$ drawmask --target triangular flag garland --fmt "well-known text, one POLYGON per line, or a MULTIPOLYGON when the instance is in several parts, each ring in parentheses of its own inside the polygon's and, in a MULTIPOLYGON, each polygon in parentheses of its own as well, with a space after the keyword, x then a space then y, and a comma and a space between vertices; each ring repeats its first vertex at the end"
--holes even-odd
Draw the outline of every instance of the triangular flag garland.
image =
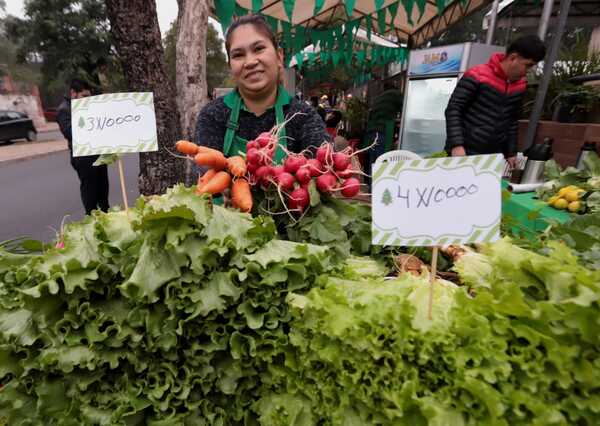
POLYGON ((258 13, 261 9, 263 4, 263 0, 252 0, 252 9, 253 13, 258 13))
POLYGON ((288 15, 289 22, 292 22, 293 12, 295 4, 295 0, 283 0, 283 4, 287 17, 288 15))
MULTIPOLYGON (((268 15, 263 15, 274 32, 281 34, 280 42, 288 59, 288 67, 290 59, 295 58, 299 70, 303 70, 303 74, 314 73, 317 68, 325 80, 335 68, 340 66, 353 67, 352 74, 357 76, 358 81, 364 76, 356 67, 370 67, 384 65, 391 62, 404 62, 407 58, 407 51, 403 48, 393 48, 381 46, 373 46, 366 43, 356 42, 354 33, 357 27, 366 27, 367 37, 370 41, 373 31, 373 16, 368 15, 349 21, 342 25, 326 29, 318 30, 292 24, 291 20, 295 6, 295 0, 282 0, 287 15, 290 20, 280 20, 268 15), (313 52, 305 54, 301 53, 308 44, 318 45, 320 50, 318 54, 313 52)), ((383 1, 374 0, 376 8, 380 2, 380 7, 377 13, 377 26, 380 32, 384 33, 387 29, 387 13, 392 23, 397 14, 400 2, 406 11, 410 22, 415 2, 421 15, 425 12, 426 0, 401 0, 393 3, 382 9, 383 1)), ((234 16, 242 16, 253 12, 238 5, 235 0, 214 0, 216 13, 225 31, 231 23, 234 16)), ((264 0, 252 0, 251 4, 253 11, 259 11, 264 5, 264 0)), ((320 10, 324 4, 324 0, 315 0, 315 11, 320 10)), ((438 8, 444 7, 449 0, 436 0, 438 8)), ((345 3, 348 8, 353 5, 345 3)))
POLYGON ((345 4, 346 12, 348 17, 352 17, 352 16, 354 9, 356 0, 345 0, 345 4))
MULTIPOLYGON (((251 0, 251 10, 246 9, 237 4, 236 0, 214 0, 215 10, 218 19, 222 26, 223 33, 225 33, 231 22, 234 16, 242 16, 247 14, 259 12, 265 4, 264 0, 251 0)), ((415 2, 419 10, 419 21, 423 18, 427 4, 427 0, 402 0, 396 1, 383 8, 384 0, 373 0, 375 8, 379 29, 381 30, 385 21, 385 16, 388 12, 390 16, 394 20, 401 3, 407 14, 409 23, 413 26, 412 17, 412 13, 415 2)), ((297 0, 281 0, 288 20, 280 21, 273 17, 265 15, 266 20, 276 32, 283 27, 283 21, 291 25, 293 15, 296 5, 297 0)), ((435 0, 438 14, 442 13, 446 7, 452 0, 435 0)), ((371 36, 373 15, 367 15, 364 19, 364 23, 369 37, 371 36)), ((325 3, 325 0, 315 0, 313 13, 316 15, 321 11, 325 3)), ((352 16, 350 11, 353 10, 356 0, 344 0, 346 11, 350 17, 352 16)), ((292 34, 297 32, 297 26, 293 26, 292 34)), ((345 23, 347 25, 356 20, 351 20, 345 23)), ((463 3, 469 0, 458 0, 463 3)), ((299 2, 298 7, 304 5, 299 2)))

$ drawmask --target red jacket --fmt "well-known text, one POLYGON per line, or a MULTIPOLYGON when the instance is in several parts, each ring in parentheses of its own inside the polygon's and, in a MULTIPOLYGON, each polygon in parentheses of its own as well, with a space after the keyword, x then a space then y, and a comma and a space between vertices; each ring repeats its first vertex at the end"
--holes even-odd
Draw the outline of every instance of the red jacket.
POLYGON ((445 112, 447 136, 446 147, 448 151, 457 146, 463 146, 469 155, 476 154, 502 153, 509 157, 515 155, 517 151, 517 143, 518 121, 520 114, 522 100, 527 86, 525 79, 512 82, 508 80, 501 66, 501 62, 505 55, 497 53, 492 56, 487 64, 478 65, 468 70, 458 83, 451 97, 445 112))

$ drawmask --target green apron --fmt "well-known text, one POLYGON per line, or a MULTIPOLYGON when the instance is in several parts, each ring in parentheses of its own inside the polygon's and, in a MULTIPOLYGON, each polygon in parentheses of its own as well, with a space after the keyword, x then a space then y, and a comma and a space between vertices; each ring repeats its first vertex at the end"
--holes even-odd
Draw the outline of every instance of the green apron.
MULTIPOLYGON (((223 152, 227 157, 246 153, 246 147, 247 141, 235 133, 239 128, 238 122, 240 110, 242 106, 242 99, 236 89, 227 95, 228 98, 226 103, 232 103, 224 141, 223 152)), ((281 85, 278 89, 278 93, 275 105, 276 123, 279 126, 285 121, 282 106, 289 103, 289 95, 281 85)), ((278 145, 273 158, 275 164, 281 164, 287 155, 285 151, 287 144, 285 125, 279 133, 278 145)))
MULTIPOLYGON (((238 123, 240 110, 242 106, 242 99, 236 89, 225 96, 224 102, 231 110, 228 121, 226 125, 227 129, 225 135, 223 150, 223 154, 227 157, 238 155, 241 153, 246 153, 246 145, 248 141, 236 134, 239 127, 238 123)), ((276 124, 279 125, 284 122, 283 106, 290 103, 290 97, 283 87, 279 85, 278 93, 275 105, 276 120, 276 124)), ((273 161, 277 164, 281 164, 287 155, 283 148, 287 149, 287 141, 285 127, 284 125, 279 134, 278 146, 275 151, 273 161)), ((213 204, 218 205, 223 205, 223 199, 220 195, 219 197, 213 197, 213 204)))

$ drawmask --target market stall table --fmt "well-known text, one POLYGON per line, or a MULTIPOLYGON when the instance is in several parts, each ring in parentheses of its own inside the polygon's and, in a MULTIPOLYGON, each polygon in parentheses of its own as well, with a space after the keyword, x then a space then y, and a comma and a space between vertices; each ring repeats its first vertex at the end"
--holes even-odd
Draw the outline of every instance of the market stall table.
MULTIPOLYGON (((514 223, 512 230, 518 233, 532 233, 543 232, 547 227, 553 223, 564 223, 570 219, 571 215, 567 212, 555 209, 549 206, 544 202, 536 198, 536 192, 529 192, 525 193, 510 193, 505 197, 503 197, 502 210, 503 217, 514 223)), ((502 180, 502 188, 505 195, 508 191, 508 181, 502 180)))

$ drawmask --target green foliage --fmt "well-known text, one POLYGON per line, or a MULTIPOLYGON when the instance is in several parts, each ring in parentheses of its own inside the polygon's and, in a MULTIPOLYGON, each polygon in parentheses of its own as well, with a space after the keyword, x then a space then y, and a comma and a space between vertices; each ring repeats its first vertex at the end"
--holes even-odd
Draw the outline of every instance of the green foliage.
POLYGON ((407 274, 390 280, 381 254, 371 248, 369 206, 326 197, 294 225, 262 216, 254 217, 211 204, 192 190, 177 185, 162 196, 140 198, 135 207, 125 211, 98 212, 65 228, 63 249, 28 244, 35 252, 8 252, 10 242, 0 243, 0 382, 0 419, 11 425, 262 425, 266 426, 361 425, 592 425, 597 422, 600 375, 599 334, 600 271, 587 269, 578 263, 576 253, 590 253, 590 264, 597 265, 599 243, 584 235, 600 236, 599 218, 589 218, 571 226, 581 232, 568 245, 551 242, 535 253, 503 240, 466 253, 454 265, 465 287, 442 280, 435 281, 431 318, 428 314, 430 281, 407 274), (278 232, 303 242, 278 240, 278 232), (370 252, 371 258, 349 255, 370 252))
POLYGON ((38 84, 41 80, 40 65, 33 63, 18 63, 17 58, 18 45, 16 44, 7 37, 3 28, 5 25, 5 20, 0 19, 0 76, 9 74, 17 87, 20 91, 25 92, 29 90, 32 84, 38 84))
POLYGON ((475 289, 475 293, 440 280, 435 283, 432 316, 428 318, 429 285, 426 279, 404 275, 396 279, 328 277, 321 288, 315 288, 304 296, 290 296, 294 318, 290 333, 291 348, 285 352, 285 367, 273 365, 269 367, 275 387, 258 402, 263 425, 490 425, 540 425, 595 424, 597 417, 597 384, 600 377, 600 364, 597 357, 600 338, 596 330, 600 292, 600 275, 578 265, 568 249, 555 245, 546 256, 523 250, 505 240, 485 247, 484 252, 464 255, 458 267, 464 283, 475 289))
POLYGON ((365 129, 367 114, 368 116, 368 108, 366 102, 361 99, 357 97, 353 97, 347 101, 346 118, 350 126, 351 135, 349 135, 350 138, 357 137, 361 137, 365 129))
POLYGON ((0 380, 4 385, 0 402, 0 417, 7 417, 9 425, 109 425, 204 425, 252 423, 252 405, 269 382, 264 372, 287 343, 287 330, 291 317, 285 300, 290 291, 304 293, 333 266, 329 248, 278 240, 272 220, 264 217, 256 218, 217 206, 211 208, 207 198, 197 196, 193 190, 177 186, 164 195, 138 200, 136 207, 125 211, 98 212, 66 227, 63 249, 50 249, 42 254, 13 254, 0 247, 0 380))
MULTIPOLYGON (((583 32, 574 31, 571 37, 572 41, 562 46, 559 52, 559 56, 553 67, 552 75, 548 89, 544 106, 543 119, 551 119, 557 105, 560 101, 569 107, 571 114, 578 111, 587 112, 600 101, 600 95, 597 89, 569 83, 570 78, 600 72, 600 53, 588 54, 588 39, 583 32)), ((524 102, 523 114, 528 117, 535 100, 536 84, 542 77, 541 69, 532 79, 533 86, 529 89, 527 98, 524 102)))
POLYGON ((18 47, 16 54, 17 62, 24 64, 40 64, 44 89, 51 92, 63 89, 66 81, 76 76, 83 78, 94 84, 99 85, 97 66, 99 60, 112 61, 111 40, 108 20, 106 16, 104 2, 100 0, 84 0, 80 1, 64 0, 30 0, 25 3, 25 19, 8 16, 5 21, 6 34, 18 47))
MULTIPOLYGON (((229 75, 229 68, 224 51, 224 43, 214 26, 209 21, 207 30, 206 51, 206 76, 208 93, 212 93, 213 89, 224 86, 225 81, 229 75)), ((167 73, 175 85, 176 73, 176 48, 177 24, 175 20, 163 39, 165 55, 165 62, 167 73)))

